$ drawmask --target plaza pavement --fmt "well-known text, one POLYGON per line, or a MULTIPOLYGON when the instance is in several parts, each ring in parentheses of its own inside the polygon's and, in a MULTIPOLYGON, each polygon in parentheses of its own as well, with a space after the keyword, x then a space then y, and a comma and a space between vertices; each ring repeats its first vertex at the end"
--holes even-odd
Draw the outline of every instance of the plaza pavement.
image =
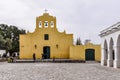
POLYGON ((117 69, 101 66, 100 63, 14 63, 0 62, 0 80, 120 80, 120 69, 117 69))

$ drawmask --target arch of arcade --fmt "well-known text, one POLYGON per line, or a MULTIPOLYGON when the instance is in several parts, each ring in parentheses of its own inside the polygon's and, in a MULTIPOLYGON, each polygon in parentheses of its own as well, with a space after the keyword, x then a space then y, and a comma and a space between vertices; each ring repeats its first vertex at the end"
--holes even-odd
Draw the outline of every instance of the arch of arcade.
POLYGON ((102 40, 101 47, 101 53, 102 51, 101 58, 101 65, 110 67, 119 68, 120 66, 120 22, 117 23, 107 28, 100 32, 100 36, 102 40))

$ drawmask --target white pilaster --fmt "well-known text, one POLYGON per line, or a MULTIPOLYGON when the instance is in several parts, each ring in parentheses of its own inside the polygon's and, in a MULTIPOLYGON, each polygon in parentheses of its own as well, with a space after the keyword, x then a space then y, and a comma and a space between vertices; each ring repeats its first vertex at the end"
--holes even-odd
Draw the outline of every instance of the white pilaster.
POLYGON ((113 58, 112 49, 109 49, 108 54, 107 66, 110 67, 114 66, 113 65, 113 58))
POLYGON ((114 68, 120 68, 120 46, 116 46, 114 47, 115 57, 114 64, 114 68))
POLYGON ((107 56, 106 52, 104 48, 102 48, 102 49, 101 53, 102 51, 101 56, 101 65, 103 66, 107 65, 107 61, 106 56, 107 56))

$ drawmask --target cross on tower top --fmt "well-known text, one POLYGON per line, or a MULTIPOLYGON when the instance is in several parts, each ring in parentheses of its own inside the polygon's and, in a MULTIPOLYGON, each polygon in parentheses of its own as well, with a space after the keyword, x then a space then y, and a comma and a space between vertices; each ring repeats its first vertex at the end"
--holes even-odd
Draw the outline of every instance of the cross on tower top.
POLYGON ((48 10, 47 9, 43 10, 45 11, 46 14, 48 10))

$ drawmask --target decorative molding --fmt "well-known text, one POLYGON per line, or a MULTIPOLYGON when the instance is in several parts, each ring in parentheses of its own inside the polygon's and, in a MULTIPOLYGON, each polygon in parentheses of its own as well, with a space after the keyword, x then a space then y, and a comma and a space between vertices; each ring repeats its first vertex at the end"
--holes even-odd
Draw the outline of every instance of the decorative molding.
POLYGON ((120 31, 120 22, 117 23, 101 31, 99 35, 101 37, 111 34, 115 32, 120 31))

